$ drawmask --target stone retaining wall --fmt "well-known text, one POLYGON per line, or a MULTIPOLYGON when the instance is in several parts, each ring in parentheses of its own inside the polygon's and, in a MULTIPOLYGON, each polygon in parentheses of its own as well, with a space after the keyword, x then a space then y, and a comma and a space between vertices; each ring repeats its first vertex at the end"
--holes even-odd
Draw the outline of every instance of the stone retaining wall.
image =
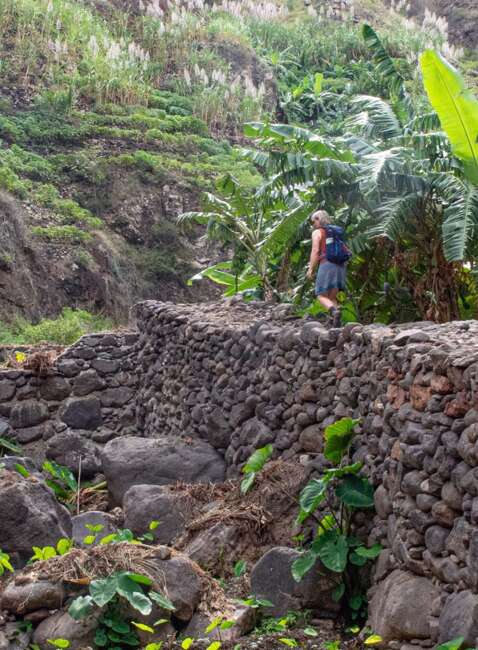
POLYGON ((57 435, 63 434, 65 447, 72 438, 65 438, 64 434, 79 434, 84 438, 91 438, 94 443, 103 443, 120 434, 135 434, 135 403, 137 379, 135 361, 136 356, 135 347, 138 337, 136 333, 122 332, 86 335, 55 360, 44 377, 27 370, 6 370, 0 372, 0 436, 8 435, 25 447, 29 455, 42 457, 46 444, 51 445, 57 435))
POLYGON ((192 307, 147 302, 136 307, 140 333, 139 348, 138 427, 145 436, 188 434, 206 439, 226 456, 229 474, 234 474, 254 449, 271 442, 280 456, 302 455, 302 461, 320 469, 323 465, 321 432, 326 425, 343 416, 361 417, 360 433, 354 451, 354 460, 362 460, 376 488, 376 514, 372 529, 365 520, 362 532, 370 531, 370 541, 380 541, 384 548, 377 564, 371 611, 372 627, 394 648, 394 639, 411 640, 407 649, 450 638, 450 630, 466 637, 467 644, 475 646, 478 635, 478 438, 477 370, 478 366, 478 323, 474 321, 444 325, 424 323, 394 327, 349 325, 340 330, 327 330, 316 322, 273 320, 269 312, 259 306, 238 307, 221 305, 192 307))

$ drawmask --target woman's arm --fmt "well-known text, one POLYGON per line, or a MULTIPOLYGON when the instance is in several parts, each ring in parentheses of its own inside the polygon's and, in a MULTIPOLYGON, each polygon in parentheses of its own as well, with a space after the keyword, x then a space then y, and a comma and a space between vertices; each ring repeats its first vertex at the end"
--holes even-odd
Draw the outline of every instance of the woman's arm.
POLYGON ((309 264, 308 274, 309 280, 313 277, 315 270, 319 263, 320 259, 320 246, 322 237, 322 233, 320 229, 318 229, 313 231, 312 236, 312 246, 309 264))

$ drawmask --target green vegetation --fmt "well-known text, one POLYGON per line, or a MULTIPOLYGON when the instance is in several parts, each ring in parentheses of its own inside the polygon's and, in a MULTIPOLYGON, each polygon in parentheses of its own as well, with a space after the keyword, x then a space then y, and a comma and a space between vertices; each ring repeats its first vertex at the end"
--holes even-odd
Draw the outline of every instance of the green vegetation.
POLYGON ((112 329, 112 322, 100 315, 94 315, 82 310, 75 310, 68 308, 64 308, 60 316, 55 319, 45 319, 34 325, 28 323, 22 319, 18 319, 15 323, 11 324, 0 323, 0 343, 21 345, 26 344, 35 344, 43 342, 49 342, 61 345, 70 345, 83 335, 95 331, 112 329))
POLYGON ((325 444, 324 455, 333 465, 333 469, 326 469, 320 477, 312 479, 305 487, 300 496, 300 510, 297 522, 302 523, 312 517, 318 523, 314 539, 308 548, 293 564, 292 571, 294 579, 299 582, 318 560, 337 577, 333 598, 338 602, 344 598, 352 619, 365 619, 367 603, 358 571, 370 560, 376 559, 382 548, 380 544, 375 544, 369 548, 353 534, 353 513, 360 509, 369 509, 374 507, 373 488, 367 479, 359 474, 362 468, 362 463, 350 464, 348 452, 353 439, 358 422, 349 418, 344 418, 326 428, 324 434, 325 444))

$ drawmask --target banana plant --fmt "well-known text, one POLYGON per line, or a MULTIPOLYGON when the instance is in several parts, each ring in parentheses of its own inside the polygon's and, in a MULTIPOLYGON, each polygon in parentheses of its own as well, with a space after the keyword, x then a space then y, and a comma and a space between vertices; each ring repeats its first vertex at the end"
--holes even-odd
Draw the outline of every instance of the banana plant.
POLYGON ((434 50, 427 50, 421 55, 420 62, 425 89, 427 93, 431 104, 438 115, 443 129, 446 133, 450 141, 454 155, 463 162, 465 175, 473 184, 478 185, 478 101, 468 89, 462 76, 447 60, 434 50))

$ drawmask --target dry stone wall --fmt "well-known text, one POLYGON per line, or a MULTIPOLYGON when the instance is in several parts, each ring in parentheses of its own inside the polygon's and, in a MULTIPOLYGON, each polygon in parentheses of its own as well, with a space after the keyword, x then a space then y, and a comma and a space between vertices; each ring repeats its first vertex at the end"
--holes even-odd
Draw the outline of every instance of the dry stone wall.
POLYGON ((478 348, 478 323, 474 321, 437 325, 427 322, 395 327, 350 325, 338 330, 327 330, 317 322, 287 321, 281 308, 269 313, 262 305, 241 307, 217 305, 193 307, 145 302, 136 308, 139 327, 137 416, 139 429, 145 436, 184 435, 206 439, 225 456, 229 475, 235 474, 254 448, 272 443, 277 454, 287 458, 297 454, 311 469, 324 467, 321 433, 326 425, 345 415, 361 418, 360 431, 354 449, 354 460, 361 460, 376 489, 376 515, 372 523, 364 516, 360 532, 385 547, 377 563, 371 597, 371 621, 374 631, 382 635, 390 647, 418 648, 462 634, 471 647, 478 642, 478 404, 477 392, 478 348))
POLYGON ((58 357, 51 367, 41 376, 31 371, 13 369, 0 372, 0 436, 7 435, 25 447, 29 455, 40 458, 47 452, 49 457, 77 471, 80 454, 83 464, 83 476, 95 473, 100 467, 96 445, 103 443, 120 434, 136 433, 135 418, 135 403, 137 378, 135 360, 136 356, 135 347, 138 337, 135 332, 88 334, 58 357))
POLYGON ((161 439, 152 443, 184 448, 201 445, 222 463, 221 474, 235 475, 254 449, 272 442, 276 457, 298 457, 311 473, 323 469, 322 434, 326 425, 344 416, 360 417, 359 434, 353 446, 353 460, 360 460, 375 486, 376 516, 357 516, 358 533, 383 544, 371 587, 370 625, 392 649, 412 650, 462 635, 470 647, 478 645, 478 321, 445 324, 421 323, 391 327, 350 324, 341 329, 327 329, 318 322, 289 319, 284 305, 271 309, 262 304, 222 303, 201 306, 146 302, 135 307, 139 333, 100 334, 85 337, 59 357, 45 378, 17 369, 0 373, 0 436, 8 434, 26 446, 28 455, 43 454, 75 469, 81 456, 85 476, 101 471, 101 446, 115 437, 124 437, 108 446, 109 453, 126 445, 125 468, 131 460, 132 435, 161 439))

